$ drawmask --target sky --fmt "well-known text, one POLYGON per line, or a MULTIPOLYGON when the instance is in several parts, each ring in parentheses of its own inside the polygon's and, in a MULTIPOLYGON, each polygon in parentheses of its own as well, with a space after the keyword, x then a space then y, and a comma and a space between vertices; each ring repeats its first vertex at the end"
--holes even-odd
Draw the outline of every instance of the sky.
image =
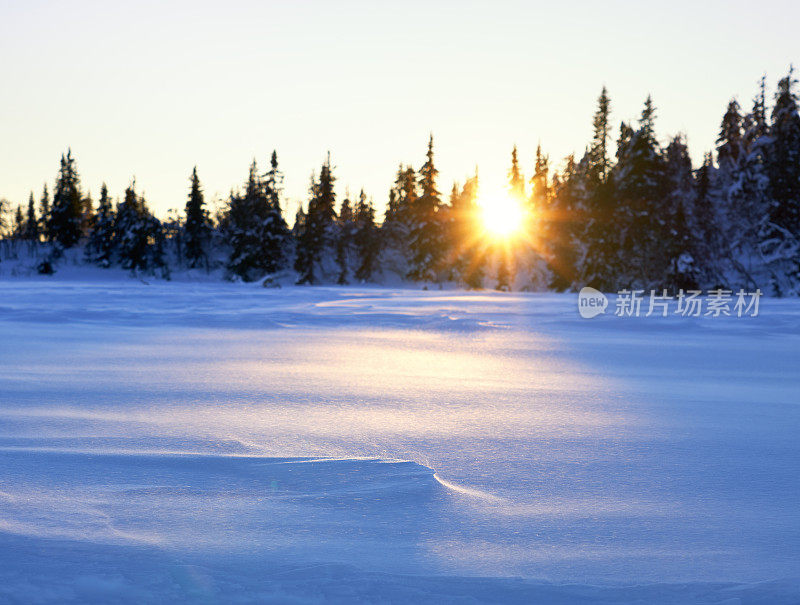
POLYGON ((657 130, 662 139, 685 132, 696 164, 713 145, 726 104, 733 95, 748 109, 760 76, 766 72, 770 93, 791 63, 800 61, 800 4, 792 2, 712 1, 629 2, 415 1, 170 2, 55 2, 0 0, 0 196, 16 204, 55 180, 60 155, 71 146, 84 186, 96 197, 104 180, 113 196, 120 197, 132 178, 159 217, 185 204, 192 167, 196 165, 208 200, 223 199, 244 181, 253 157, 265 168, 274 148, 285 176, 286 210, 291 216, 307 194, 309 178, 330 150, 340 196, 364 189, 382 210, 399 163, 423 164, 429 133, 433 133, 442 192, 479 169, 483 190, 503 187, 513 145, 517 144, 523 169, 530 175, 538 142, 557 167, 569 152, 582 153, 591 135, 591 120, 601 88, 607 85, 612 103, 612 123, 636 119, 648 93, 658 108, 657 130))

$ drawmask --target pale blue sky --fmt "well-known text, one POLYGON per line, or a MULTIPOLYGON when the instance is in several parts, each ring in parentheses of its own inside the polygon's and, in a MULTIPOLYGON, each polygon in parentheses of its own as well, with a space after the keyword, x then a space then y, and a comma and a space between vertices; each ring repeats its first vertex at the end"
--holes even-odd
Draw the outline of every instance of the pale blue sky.
POLYGON ((297 200, 305 198, 309 174, 331 150, 340 191, 364 187, 382 208, 398 162, 422 163, 429 131, 434 133, 443 192, 479 166, 484 185, 490 188, 503 183, 512 145, 517 143, 526 174, 530 172, 538 140, 555 161, 586 146, 597 94, 607 84, 612 99, 614 124, 636 117, 648 92, 658 107, 658 134, 687 133, 695 161, 712 145, 728 99, 735 94, 748 108, 760 75, 766 71, 770 89, 792 61, 800 62, 799 7, 794 2, 663 2, 471 2, 254 2, 49 2, 0 0, 0 196, 23 203, 32 187, 38 195, 45 180, 52 185, 61 152, 71 145, 85 186, 96 196, 104 179, 118 197, 133 175, 158 214, 184 205, 191 168, 196 163, 207 194, 222 196, 243 181, 254 155, 264 167, 273 148, 278 150, 293 213, 297 200))

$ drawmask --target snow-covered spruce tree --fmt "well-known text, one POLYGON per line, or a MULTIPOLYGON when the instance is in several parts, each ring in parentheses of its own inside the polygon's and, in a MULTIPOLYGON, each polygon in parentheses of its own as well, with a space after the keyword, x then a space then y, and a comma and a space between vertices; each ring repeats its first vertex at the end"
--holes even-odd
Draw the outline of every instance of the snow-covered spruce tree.
POLYGON ((255 159, 251 165, 247 183, 243 193, 232 193, 224 224, 224 232, 231 250, 227 265, 228 271, 246 281, 252 281, 283 269, 285 265, 285 249, 286 243, 284 237, 277 237, 275 233, 284 232, 285 224, 275 218, 274 196, 260 176, 255 159))
POLYGON ((578 238, 579 218, 585 211, 586 206, 587 154, 580 162, 576 163, 572 154, 566 158, 565 165, 552 186, 552 194, 541 197, 540 208, 536 214, 539 218, 537 223, 542 230, 541 242, 549 270, 549 287, 559 291, 567 290, 578 278, 579 257, 577 244, 578 238))
POLYGON ((527 209, 523 231, 525 236, 518 245, 522 247, 522 252, 527 263, 528 283, 522 286, 525 290, 537 290, 547 286, 553 278, 553 272, 550 270, 547 245, 551 223, 547 218, 553 218, 552 213, 555 209, 554 200, 554 190, 550 172, 550 160, 548 155, 542 151, 541 143, 537 145, 533 174, 530 180, 531 190, 530 195, 527 199, 527 209))
POLYGON ((738 168, 743 149, 742 117, 739 105, 735 98, 729 102, 726 112, 723 117, 717 142, 717 164, 719 173, 723 176, 726 182, 730 183, 736 180, 738 168))
POLYGON ((24 239, 34 242, 39 242, 39 223, 36 215, 34 195, 31 191, 28 203, 25 225, 24 239))
POLYGON ((84 212, 84 202, 81 194, 79 177, 70 150, 61 157, 61 164, 54 191, 47 227, 48 236, 62 248, 67 248, 77 244, 82 234, 82 223, 84 212))
MULTIPOLYGON (((301 276, 310 262, 308 254, 308 250, 304 243, 305 238, 307 238, 306 228, 307 224, 307 214, 301 203, 297 211, 291 232, 292 238, 295 244, 294 269, 301 276)), ((310 181, 311 183, 310 187, 313 188, 315 181, 315 176, 312 174, 310 181)))
MULTIPOLYGON (((616 206, 609 177, 612 167, 609 149, 611 138, 611 128, 610 124, 611 104, 607 90, 604 86, 597 101, 597 109, 593 118, 593 137, 586 157, 584 178, 570 187, 574 203, 570 213, 573 223, 575 266, 575 273, 578 277, 572 284, 578 288, 587 284, 606 291, 613 287, 618 243, 618 237, 613 218, 616 206)), ((552 285, 563 286, 563 282, 552 285)))
POLYGON ((375 222, 375 211, 372 201, 368 199, 362 188, 355 210, 355 230, 353 237, 357 265, 354 276, 361 283, 371 281, 377 271, 381 249, 380 234, 375 222))
POLYGON ((688 149, 682 136, 678 135, 672 138, 664 151, 665 170, 665 196, 662 213, 662 254, 667 264, 665 273, 659 276, 652 275, 653 279, 660 279, 660 283, 656 281, 656 286, 674 291, 681 289, 696 289, 701 286, 703 275, 700 241, 696 233, 692 231, 689 221, 696 196, 694 175, 688 149))
POLYGON ((598 106, 593 119, 593 137, 589 151, 588 166, 588 176, 595 183, 605 182, 611 169, 609 146, 611 139, 611 128, 610 124, 611 104, 607 89, 604 85, 597 101, 598 106))
POLYGON ((759 93, 754 100, 752 111, 742 119, 741 153, 735 169, 724 170, 724 154, 720 160, 713 188, 721 217, 724 233, 723 261, 724 281, 734 287, 760 288, 773 294, 779 295, 798 292, 800 285, 798 278, 798 253, 797 214, 800 170, 794 165, 800 156, 796 99, 792 91, 793 83, 791 73, 779 82, 771 124, 767 122, 764 78, 760 82, 759 93))
POLYGON ((741 116, 738 103, 731 101, 723 117, 717 142, 717 167, 709 170, 710 178, 709 197, 713 205, 715 222, 719 225, 719 236, 711 242, 717 253, 714 257, 718 285, 729 287, 756 287, 755 275, 760 271, 761 262, 758 247, 762 227, 757 224, 768 210, 768 203, 765 198, 767 181, 763 168, 763 149, 765 126, 762 131, 761 117, 765 117, 759 106, 763 100, 756 98, 753 111, 745 116, 741 116))
POLYGON ((271 252, 270 259, 271 272, 277 272, 287 268, 290 255, 292 238, 287 224, 283 214, 282 200, 284 176, 279 168, 277 154, 273 149, 270 161, 270 168, 263 176, 263 181, 268 204, 267 218, 263 225, 262 238, 268 243, 268 247, 271 252))
POLYGON ((299 273, 297 284, 313 284, 320 280, 329 277, 334 270, 332 261, 335 238, 335 193, 334 188, 335 178, 333 174, 329 155, 321 169, 319 179, 315 180, 312 174, 309 203, 303 222, 302 228, 297 230, 295 269, 299 273))
POLYGON ((410 252, 408 278, 415 281, 432 282, 437 280, 445 246, 442 222, 439 212, 441 205, 440 195, 436 183, 438 172, 434 164, 433 139, 432 134, 429 140, 426 163, 419 170, 419 187, 420 195, 411 208, 412 223, 409 241, 410 252))
POLYGON ((208 268, 207 247, 210 243, 211 231, 210 219, 205 204, 203 192, 195 165, 190 180, 190 192, 185 207, 185 222, 182 235, 183 245, 183 255, 189 268, 195 268, 202 265, 208 268))
POLYGON ((94 209, 92 197, 90 192, 87 192, 82 201, 81 230, 81 238, 87 237, 94 221, 94 209))
POLYGON ((413 209, 418 197, 416 173, 412 167, 400 165, 397 172, 395 182, 390 190, 388 202, 383 222, 381 226, 381 236, 383 244, 383 254, 382 263, 386 269, 403 276, 408 273, 408 260, 410 256, 410 237, 413 221, 413 209))
POLYGON ((661 246, 668 228, 662 203, 665 198, 664 158, 654 132, 655 107, 648 96, 640 119, 638 130, 627 132, 621 127, 621 139, 618 151, 618 161, 612 172, 614 195, 617 201, 614 219, 618 227, 620 246, 618 252, 619 268, 612 289, 617 290, 623 287, 648 288, 652 286, 658 286, 669 262, 661 246))
POLYGON ((147 272, 152 274, 156 270, 160 270, 163 277, 168 277, 168 272, 164 257, 164 240, 161 224, 149 211, 143 196, 137 196, 134 181, 125 191, 124 200, 118 205, 116 213, 113 238, 116 256, 121 266, 134 272, 147 272))
POLYGON ((105 268, 110 266, 113 258, 114 246, 115 216, 110 197, 108 193, 107 185, 102 183, 98 205, 89 234, 85 251, 86 259, 105 268))
POLYGON ((12 238, 15 240, 19 240, 24 239, 25 231, 25 220, 21 205, 17 205, 16 210, 14 216, 12 231, 12 238))
POLYGON ((763 145, 769 183, 768 192, 770 200, 769 219, 760 244, 761 252, 769 269, 772 289, 777 295, 800 294, 800 118, 794 86, 798 83, 793 76, 793 68, 788 75, 779 80, 767 139, 763 145))
POLYGON ((462 188, 454 182, 445 214, 447 218, 444 224, 447 243, 446 263, 449 271, 449 277, 473 289, 482 288, 485 274, 486 246, 481 234, 476 200, 477 196, 478 174, 468 179, 462 188))
POLYGON ((722 259, 723 236, 721 228, 721 221, 715 201, 715 193, 713 187, 713 180, 715 173, 715 169, 711 152, 707 152, 700 167, 694 173, 695 193, 692 209, 688 217, 689 228, 695 237, 698 251, 697 256, 701 273, 701 284, 710 287, 722 287, 722 259))
POLYGON ((47 185, 46 182, 43 186, 43 191, 39 203, 40 207, 39 216, 39 230, 42 236, 42 239, 46 242, 50 241, 50 238, 48 228, 50 213, 50 199, 47 185))
POLYGON ((348 193, 340 204, 340 208, 336 223, 336 240, 335 244, 336 250, 336 263, 339 271, 337 282, 340 286, 348 284, 348 276, 350 272, 350 259, 352 255, 353 239, 355 228, 355 219, 353 210, 348 193))

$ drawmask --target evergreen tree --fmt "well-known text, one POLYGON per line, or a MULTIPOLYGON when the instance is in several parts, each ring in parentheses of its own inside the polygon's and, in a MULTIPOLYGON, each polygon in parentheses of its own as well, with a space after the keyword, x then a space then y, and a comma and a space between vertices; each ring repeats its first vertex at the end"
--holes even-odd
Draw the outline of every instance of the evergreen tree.
POLYGON ((183 231, 184 256, 190 268, 196 268, 204 262, 208 267, 206 249, 209 243, 211 234, 210 220, 206 208, 202 189, 197 172, 196 165, 190 178, 190 192, 185 207, 186 220, 183 231))
POLYGON ((262 237, 266 243, 266 247, 269 252, 269 259, 268 263, 270 273, 280 271, 287 267, 291 238, 288 226, 283 215, 282 200, 284 175, 279 168, 277 153, 273 150, 270 161, 270 169, 265 173, 263 180, 268 209, 266 218, 263 224, 262 237))
POLYGON ((310 190, 310 198, 303 227, 297 240, 297 254, 295 262, 295 268, 299 275, 298 284, 314 284, 327 273, 331 272, 329 257, 335 241, 335 196, 334 185, 335 181, 330 160, 330 153, 321 169, 319 179, 314 181, 313 175, 310 190))
MULTIPOLYGON (((545 263, 549 263, 548 245, 553 243, 560 229, 570 226, 565 224, 562 217, 556 217, 554 213, 555 209, 551 179, 549 156, 542 151, 540 143, 537 147, 533 176, 530 181, 531 185, 531 194, 525 219, 526 223, 524 229, 526 236, 523 242, 526 246, 526 253, 532 268, 544 258, 545 263)), ((531 286, 539 287, 541 284, 531 282, 531 286)))
MULTIPOLYGON (((564 168, 554 181, 550 198, 543 198, 544 203, 537 213, 541 218, 538 222, 538 228, 542 233, 542 245, 550 274, 549 287, 559 291, 567 290, 577 280, 580 256, 577 245, 578 235, 577 231, 580 224, 576 218, 583 213, 586 206, 586 196, 588 161, 588 153, 577 163, 572 155, 567 157, 564 168)), ((590 280, 586 282, 599 287, 596 280, 590 280)))
POLYGON ((544 209, 548 206, 550 193, 549 184, 549 156, 543 153, 541 148, 541 144, 537 145, 534 173, 531 179, 531 204, 533 212, 540 211, 544 209))
POLYGON ((65 156, 61 156, 61 165, 54 192, 52 206, 50 210, 47 228, 49 237, 62 247, 67 248, 77 244, 82 234, 82 223, 84 211, 84 205, 80 190, 80 181, 70 149, 65 156))
POLYGON ((412 207, 412 226, 410 236, 410 269, 408 273, 409 278, 416 281, 435 281, 444 249, 443 231, 439 211, 441 205, 440 194, 436 185, 438 173, 434 163, 433 144, 432 134, 429 141, 426 161, 419 171, 419 185, 420 195, 412 207))
POLYGON ((666 271, 666 261, 661 246, 668 225, 662 205, 665 196, 664 183, 664 159, 654 131, 655 110, 652 100, 648 95, 637 130, 621 134, 625 136, 618 147, 618 162, 612 174, 614 181, 614 195, 617 201, 615 218, 620 238, 620 246, 618 254, 620 269, 615 279, 618 289, 622 287, 646 288, 658 285, 666 271))
MULTIPOLYGON (((301 276, 307 275, 309 268, 313 271, 312 262, 310 255, 310 251, 307 245, 309 242, 309 236, 307 232, 307 213, 301 204, 296 212, 295 219, 292 229, 292 237, 295 243, 294 270, 301 276)), ((316 183, 313 173, 311 177, 310 191, 314 190, 316 183)))
POLYGON ((48 228, 50 217, 50 199, 46 182, 43 187, 43 191, 40 200, 40 231, 45 242, 50 241, 50 236, 48 228))
MULTIPOLYGON (((605 290, 613 289, 618 262, 618 243, 615 216, 617 210, 613 192, 614 186, 610 179, 612 168, 609 147, 611 136, 610 118, 611 108, 607 89, 603 86, 593 121, 593 139, 589 149, 585 176, 575 173, 566 187, 571 199, 569 216, 575 244, 571 255, 574 261, 566 265, 574 265, 572 275, 580 275, 581 283, 605 290)), ((617 146, 628 144, 633 134, 632 130, 622 122, 617 146)), ((555 272, 554 286, 560 289, 567 285, 562 275, 569 274, 569 269, 555 272)))
POLYGON ((770 219, 777 229, 785 231, 787 235, 800 238, 800 116, 798 112, 797 97, 793 89, 797 82, 792 75, 794 70, 790 69, 789 74, 779 81, 772 113, 772 121, 769 130, 770 141, 767 151, 767 167, 770 185, 769 191, 773 202, 770 219))
POLYGON ((372 202, 367 200, 366 195, 362 189, 355 210, 355 223, 354 242, 357 260, 357 268, 355 272, 355 278, 363 283, 371 280, 377 270, 380 252, 379 232, 375 223, 375 210, 372 202))
POLYGON ((727 174, 733 174, 739 162, 743 144, 742 133, 742 118, 740 111, 738 102, 733 98, 729 103, 727 110, 723 118, 717 143, 717 163, 720 170, 727 174))
POLYGON ((86 196, 82 198, 81 230, 81 237, 84 237, 88 235, 94 221, 94 210, 92 198, 90 192, 87 192, 86 196))
POLYGON ((337 281, 338 285, 344 285, 348 284, 349 262, 355 229, 354 215, 348 193, 341 203, 337 224, 338 229, 336 236, 336 262, 339 269, 339 273, 337 281))
POLYGON ((123 201, 119 204, 116 212, 113 239, 116 244, 116 253, 121 266, 134 272, 145 271, 152 273, 155 269, 160 269, 164 277, 168 276, 164 255, 164 239, 160 221, 153 216, 148 209, 145 198, 136 194, 134 181, 130 186, 126 189, 123 201))
POLYGON ((14 240, 19 240, 24 238, 26 229, 25 224, 25 220, 21 205, 17 205, 14 217, 12 232, 12 236, 14 240))
POLYGON ((695 173, 695 197, 691 212, 688 218, 691 231, 697 237, 698 257, 703 273, 702 277, 703 283, 716 285, 720 285, 720 261, 722 245, 721 237, 720 222, 714 200, 713 179, 715 175, 712 154, 708 151, 704 156, 703 163, 695 173))
POLYGON ((277 238, 274 234, 285 230, 285 223, 277 224, 274 205, 275 194, 261 178, 255 160, 251 164, 247 183, 243 194, 231 194, 230 201, 225 223, 225 231, 231 250, 227 265, 229 271, 246 281, 251 281, 283 269, 285 264, 285 237, 277 238))
POLYGON ((594 183, 604 182, 608 176, 611 166, 608 146, 611 136, 610 119, 611 107, 606 87, 604 86, 598 99, 598 107, 593 119, 593 137, 589 153, 588 164, 588 177, 594 183))
POLYGON ((410 237, 413 221, 413 213, 418 197, 416 173, 412 167, 400 165, 397 172, 395 182, 389 193, 389 199, 381 231, 392 258, 388 259, 398 273, 405 274, 407 269, 399 267, 401 258, 404 263, 410 255, 410 237))
POLYGON ((521 172, 518 161, 516 144, 512 149, 511 162, 511 166, 508 173, 509 189, 510 194, 516 199, 520 201, 524 199, 525 189, 525 183, 523 174, 521 172))
POLYGON ((461 190, 455 183, 450 197, 449 219, 447 223, 448 235, 448 257, 453 279, 459 280, 469 288, 474 289, 482 288, 485 274, 487 247, 481 232, 480 218, 477 203, 479 180, 477 170, 475 175, 467 180, 461 190))
POLYGON ((98 207, 89 235, 85 253, 88 260, 106 268, 110 266, 112 260, 114 249, 115 218, 113 209, 106 184, 102 183, 98 207))
POLYGON ((33 192, 31 192, 29 199, 25 224, 25 232, 24 236, 26 240, 38 242, 39 240, 39 224, 36 216, 34 196, 33 192))
POLYGON ((691 229, 689 222, 696 194, 694 175, 688 149, 681 135, 672 138, 664 152, 665 168, 665 196, 663 212, 663 224, 662 254, 667 263, 666 272, 661 276, 651 276, 656 279, 661 278, 661 288, 667 288, 673 291, 695 289, 699 287, 702 275, 699 240, 691 229))
POLYGON ((756 142, 754 156, 761 152, 765 169, 766 183, 765 192, 769 202, 765 220, 761 221, 761 226, 758 238, 761 258, 768 272, 769 288, 777 295, 800 293, 800 117, 794 88, 796 81, 791 67, 788 75, 779 81, 767 134, 756 142))

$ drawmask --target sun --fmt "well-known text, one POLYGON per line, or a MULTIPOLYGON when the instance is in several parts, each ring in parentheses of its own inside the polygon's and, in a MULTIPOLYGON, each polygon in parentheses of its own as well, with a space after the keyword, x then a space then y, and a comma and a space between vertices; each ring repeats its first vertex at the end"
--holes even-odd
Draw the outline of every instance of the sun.
POLYGON ((489 235, 496 239, 508 239, 514 236, 522 230, 524 221, 524 211, 521 203, 506 192, 498 192, 485 196, 481 196, 478 203, 480 208, 481 221, 484 229, 489 235))

